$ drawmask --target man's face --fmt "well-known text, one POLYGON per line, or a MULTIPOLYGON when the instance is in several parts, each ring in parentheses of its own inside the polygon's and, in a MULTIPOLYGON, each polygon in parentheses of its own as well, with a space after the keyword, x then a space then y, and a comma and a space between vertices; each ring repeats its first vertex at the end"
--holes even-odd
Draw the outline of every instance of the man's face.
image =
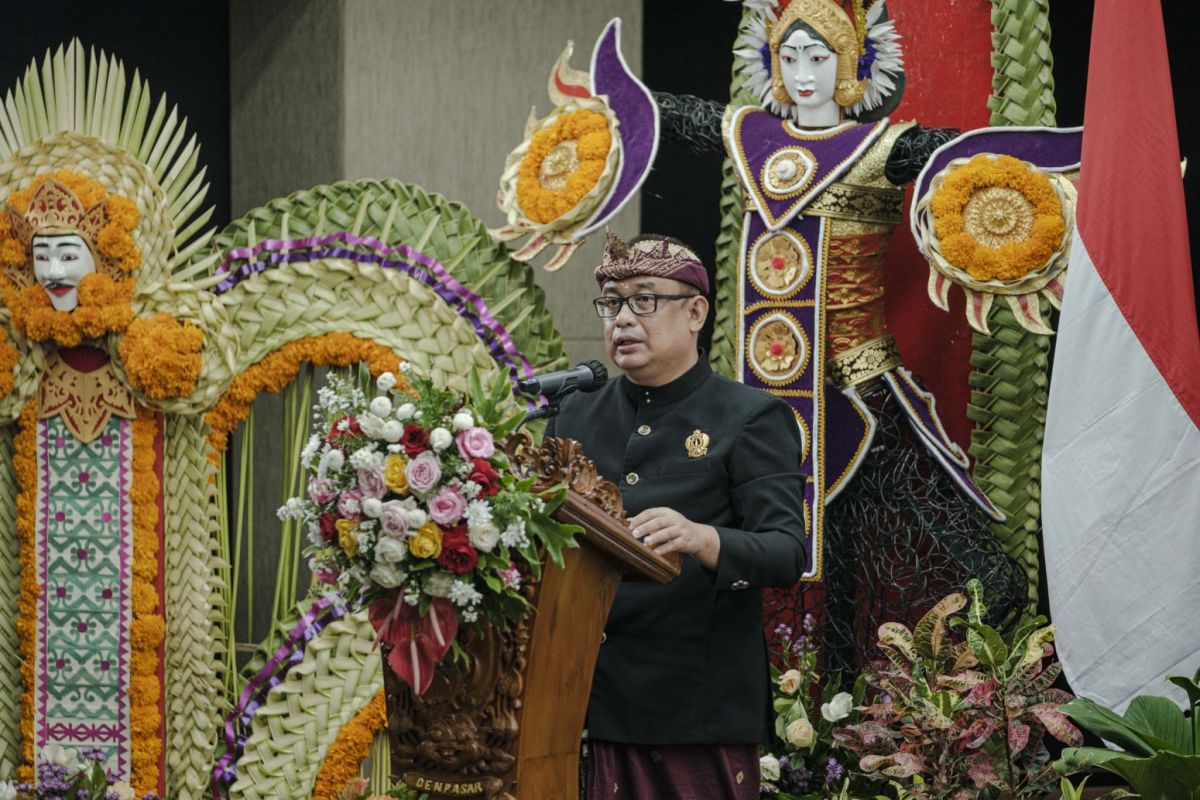
POLYGON ((602 295, 627 298, 637 295, 694 295, 684 299, 658 299, 656 311, 647 315, 635 315, 626 302, 615 318, 603 319, 606 351, 611 361, 636 383, 651 386, 666 383, 682 374, 694 363, 697 337, 705 321, 708 303, 695 287, 672 279, 646 276, 634 276, 623 280, 605 282, 602 295))
POLYGON ((95 261, 90 249, 79 235, 34 236, 32 244, 35 279, 46 291, 53 307, 60 311, 72 311, 78 306, 78 285, 85 275, 95 272, 95 261))

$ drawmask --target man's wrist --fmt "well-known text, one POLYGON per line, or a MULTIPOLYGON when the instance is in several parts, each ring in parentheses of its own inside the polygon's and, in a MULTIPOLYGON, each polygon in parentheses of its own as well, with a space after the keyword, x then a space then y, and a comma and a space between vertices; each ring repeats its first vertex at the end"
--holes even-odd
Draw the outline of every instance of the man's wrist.
POLYGON ((700 564, 710 570, 715 572, 719 561, 721 541, 720 536, 715 527, 708 525, 698 525, 704 542, 703 546, 694 554, 700 564))

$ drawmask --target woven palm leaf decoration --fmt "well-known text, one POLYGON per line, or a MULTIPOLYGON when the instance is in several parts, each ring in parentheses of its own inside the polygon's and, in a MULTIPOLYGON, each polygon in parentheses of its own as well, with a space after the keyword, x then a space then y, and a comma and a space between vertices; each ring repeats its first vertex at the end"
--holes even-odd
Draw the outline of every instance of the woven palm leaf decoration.
MULTIPOLYGON (((137 316, 163 311, 209 328, 220 323, 198 289, 189 284, 191 259, 212 238, 207 226, 214 211, 204 204, 208 187, 195 135, 189 135, 186 119, 135 70, 130 76, 120 60, 75 41, 49 52, 29 66, 0 102, 0 201, 41 175, 65 168, 80 173, 134 202, 141 220, 132 237, 142 255, 133 307, 137 316), (179 285, 178 292, 165 292, 168 285, 179 285)), ((165 565, 161 577, 170 626, 164 645, 165 695, 163 699, 168 792, 173 797, 198 797, 204 792, 221 705, 219 663, 213 654, 218 640, 212 604, 218 588, 207 471, 195 425, 168 418, 163 443, 165 565)), ((0 773, 22 761, 18 701, 25 689, 14 659, 19 650, 13 623, 19 574, 16 552, 7 552, 0 578, 0 773)), ((19 355, 13 391, 0 402, 0 421, 11 422, 35 395, 50 345, 14 339, 19 355)), ((12 529, 16 516, 10 428, 5 428, 0 456, 0 513, 12 529)), ((205 361, 221 360, 219 336, 206 343, 205 361)), ((117 363, 114 336, 102 343, 117 363)), ((17 541, 8 538, 4 547, 15 550, 17 541)))
MULTIPOLYGON (((1008 303, 994 303, 987 321, 990 334, 973 333, 968 414, 974 425, 969 452, 975 464, 974 479, 1006 516, 1006 522, 991 524, 992 531, 1024 569, 1028 579, 1030 612, 1035 611, 1038 601, 1040 513, 1040 465, 1048 390, 1050 338, 1021 326, 1008 303)), ((1053 126, 1056 120, 1047 0, 992 0, 994 91, 988 102, 992 125, 1053 126)), ((1031 302, 1040 303, 1040 316, 1049 322, 1050 303, 1035 294, 1031 302)))

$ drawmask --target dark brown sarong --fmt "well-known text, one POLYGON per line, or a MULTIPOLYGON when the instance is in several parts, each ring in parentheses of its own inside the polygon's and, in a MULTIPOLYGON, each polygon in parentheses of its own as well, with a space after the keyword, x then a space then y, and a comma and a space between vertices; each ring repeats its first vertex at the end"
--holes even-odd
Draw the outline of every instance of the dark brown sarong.
POLYGON ((586 800, 758 800, 760 779, 758 749, 756 744, 734 745, 636 745, 592 740, 589 763, 586 800))

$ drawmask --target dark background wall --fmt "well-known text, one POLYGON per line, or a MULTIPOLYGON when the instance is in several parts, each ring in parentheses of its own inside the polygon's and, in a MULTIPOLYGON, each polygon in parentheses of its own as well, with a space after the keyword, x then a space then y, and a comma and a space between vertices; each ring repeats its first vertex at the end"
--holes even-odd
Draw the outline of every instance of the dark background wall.
POLYGON ((39 0, 35 2, 4 2, 5 47, 0 48, 0 92, 6 94, 35 58, 40 66, 46 52, 77 37, 86 45, 119 57, 126 66, 127 87, 135 68, 149 82, 155 102, 164 92, 172 104, 176 104, 201 145, 200 164, 208 167, 209 192, 208 203, 216 206, 212 223, 222 227, 229 219, 229 0, 175 0, 167 4, 150 0, 123 0, 119 2, 82 2, 78 0, 39 0))

